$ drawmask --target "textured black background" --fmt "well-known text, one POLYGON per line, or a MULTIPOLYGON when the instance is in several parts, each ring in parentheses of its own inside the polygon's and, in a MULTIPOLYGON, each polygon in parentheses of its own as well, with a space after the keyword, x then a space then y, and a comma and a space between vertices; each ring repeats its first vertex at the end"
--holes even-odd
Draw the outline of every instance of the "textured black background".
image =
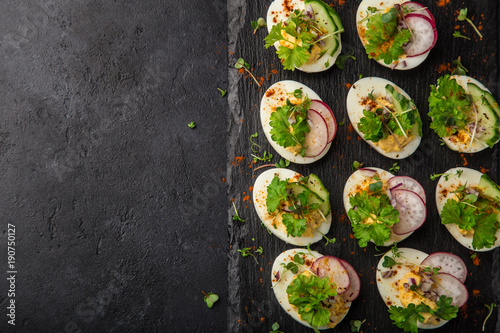
MULTIPOLYGON (((413 96, 424 120, 424 141, 415 155, 401 162, 401 173, 421 180, 431 199, 436 185, 427 176, 464 163, 465 158, 440 146, 436 135, 429 130, 426 102, 430 84, 435 83, 441 63, 450 63, 459 56, 472 74, 498 95, 497 62, 497 1, 454 1, 439 9, 433 0, 426 3, 438 20, 439 41, 428 60, 415 70, 395 73, 367 59, 355 32, 354 13, 359 1, 334 2, 347 31, 342 35, 344 50, 354 49, 358 61, 349 61, 344 71, 334 68, 318 75, 283 71, 273 51, 263 48, 264 30, 253 36, 249 22, 265 15, 270 1, 220 0, 195 1, 147 0, 139 1, 1 0, 0 9, 0 211, 1 229, 0 274, 7 272, 7 223, 16 225, 17 311, 16 328, 6 325, 7 285, 5 278, 0 279, 0 331, 37 332, 182 332, 269 331, 273 322, 278 321, 286 333, 304 329, 281 310, 270 288, 270 267, 277 254, 291 247, 262 229, 250 201, 244 201, 257 174, 250 166, 249 135, 258 131, 262 150, 272 151, 261 130, 258 115, 260 98, 268 85, 283 79, 297 79, 312 88, 333 108, 339 122, 346 119, 326 157, 310 166, 290 166, 299 172, 319 174, 331 192, 335 221, 329 234, 338 243, 324 247, 322 241, 312 249, 349 260, 362 276, 362 293, 337 331, 349 332, 349 319, 366 319, 364 331, 395 332, 374 284, 375 249, 370 245, 363 251, 350 236, 349 224, 342 218, 341 192, 353 160, 388 169, 394 162, 377 154, 347 129, 348 120, 345 109, 346 83, 354 83, 359 75, 387 77, 413 96), (482 25, 485 38, 480 42, 466 23, 455 21, 456 9, 466 6, 482 25), (231 67, 240 55, 253 65, 255 75, 265 79, 261 89, 231 67), (242 258, 236 249, 260 245, 265 249, 258 266, 251 258, 242 258), (210 310, 204 305, 202 291, 219 293, 221 300, 210 310), (232 222, 232 198, 246 223, 232 222), (455 25, 473 41, 451 38, 455 25), (216 89, 230 90, 224 99, 216 89), (245 156, 241 164, 235 163, 235 156, 245 156), (192 130, 186 125, 193 120, 198 126, 192 130)), ((478 332, 486 313, 484 303, 499 302, 499 250, 478 255, 481 260, 480 266, 471 265, 470 252, 459 246, 439 223, 435 205, 430 199, 428 222, 402 244, 426 251, 452 251, 465 259, 471 274, 466 283, 469 290, 480 290, 479 296, 471 296, 465 311, 439 331, 478 332)), ((470 168, 487 168, 493 179, 500 181, 497 148, 465 157, 470 168)), ((489 332, 499 331, 498 310, 488 323, 489 332)))

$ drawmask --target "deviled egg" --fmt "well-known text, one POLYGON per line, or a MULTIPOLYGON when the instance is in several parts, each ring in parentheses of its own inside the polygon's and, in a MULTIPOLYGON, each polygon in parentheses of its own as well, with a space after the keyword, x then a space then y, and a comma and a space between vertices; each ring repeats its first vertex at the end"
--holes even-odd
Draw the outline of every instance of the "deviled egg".
POLYGON ((337 11, 320 0, 275 0, 270 5, 267 14, 267 26, 269 34, 265 39, 267 48, 274 45, 285 69, 292 70, 298 69, 305 72, 320 72, 328 69, 334 65, 341 50, 341 39, 340 35, 344 30, 337 11))
POLYGON ((418 110, 408 94, 389 80, 377 77, 367 77, 359 80, 351 86, 347 98, 347 110, 350 121, 354 129, 368 144, 381 154, 392 159, 402 159, 411 155, 418 147, 421 141, 422 133, 422 124, 418 110))
POLYGON ((356 16, 356 21, 358 34, 369 58, 374 59, 383 66, 399 70, 407 70, 415 68, 425 60, 437 41, 437 33, 435 21, 433 15, 425 6, 413 1, 391 0, 363 0, 359 5, 356 16))
POLYGON ((257 177, 253 189, 253 200, 256 211, 263 224, 276 236, 288 243, 299 246, 305 246, 319 241, 329 231, 332 219, 329 199, 330 195, 318 177, 313 174, 305 177, 294 171, 283 168, 274 168, 265 171, 257 177))
POLYGON ((267 89, 262 98, 260 108, 260 119, 265 134, 274 149, 284 158, 298 164, 307 164, 312 163, 320 159, 328 152, 337 130, 336 120, 332 111, 313 90, 303 84, 296 81, 287 80, 277 82, 267 89))
POLYGON ((491 93, 483 84, 471 77, 462 75, 446 75, 439 78, 436 85, 431 85, 431 92, 428 100, 430 112, 427 114, 432 118, 431 127, 450 149, 464 153, 474 153, 494 146, 500 139, 500 107, 491 93))
POLYGON ((361 285, 359 277, 355 270, 347 261, 331 256, 324 256, 317 252, 297 248, 288 250, 280 254, 273 263, 271 279, 275 295, 279 303, 286 312, 302 325, 318 330, 322 330, 336 327, 348 313, 352 302, 358 297, 361 285), (303 288, 305 284, 315 287, 311 288, 303 288), (305 303, 306 299, 312 299, 311 303, 305 303))
POLYGON ((376 278, 377 286, 381 297, 389 309, 390 317, 395 325, 407 332, 417 331, 418 328, 425 329, 433 329, 441 327, 449 320, 456 317, 460 306, 464 305, 468 298, 468 292, 464 284, 467 274, 466 264, 456 255, 444 252, 437 252, 430 255, 418 250, 410 248, 393 248, 384 255, 380 260, 377 267, 376 278))
POLYGON ((436 190, 436 205, 442 222, 454 238, 462 245, 472 250, 481 252, 493 250, 500 245, 500 187, 485 174, 469 168, 460 167, 450 169, 440 176, 436 190))
POLYGON ((368 167, 355 171, 346 182, 343 193, 344 206, 352 226, 354 237, 358 239, 358 244, 364 248, 369 241, 378 246, 389 246, 405 239, 423 224, 426 218, 426 199, 423 187, 415 179, 405 176, 396 176, 380 168, 368 167))

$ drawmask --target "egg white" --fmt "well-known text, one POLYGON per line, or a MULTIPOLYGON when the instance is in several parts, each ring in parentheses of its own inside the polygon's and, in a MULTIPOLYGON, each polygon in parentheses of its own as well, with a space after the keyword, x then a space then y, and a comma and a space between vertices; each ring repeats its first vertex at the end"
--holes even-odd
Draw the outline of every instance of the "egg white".
POLYGON ((326 216, 326 221, 322 223, 317 229, 313 231, 313 236, 307 236, 297 237, 287 236, 286 228, 283 226, 273 227, 273 216, 270 215, 267 210, 266 200, 267 196, 267 188, 276 174, 281 180, 292 179, 296 182, 302 175, 294 171, 283 168, 274 168, 265 171, 256 178, 253 189, 253 200, 256 211, 263 224, 277 237, 288 243, 299 246, 306 246, 310 243, 315 243, 322 239, 323 235, 321 234, 327 234, 330 228, 332 219, 331 213, 326 216))
MULTIPOLYGON (((399 264, 392 268, 394 274, 388 278, 382 278, 382 273, 391 269, 382 266, 384 259, 382 255, 377 267, 376 278, 377 286, 381 297, 385 304, 389 307, 392 305, 401 307, 403 306, 399 298, 399 289, 398 285, 403 276, 412 270, 416 265, 421 263, 428 255, 428 254, 418 250, 410 248, 399 248, 402 257, 394 259, 399 264)), ((448 322, 443 320, 442 319, 438 325, 423 324, 417 320, 417 327, 424 329, 432 329, 439 328, 448 322)), ((387 254, 392 257, 390 250, 387 254)))
MULTIPOLYGON (((401 4, 407 1, 405 0, 363 0, 360 4, 357 11, 356 16, 356 23, 357 27, 358 35, 364 47, 367 43, 367 39, 361 37, 362 34, 359 32, 365 30, 367 21, 362 21, 367 17, 367 13, 368 7, 373 7, 377 8, 382 9, 382 12, 387 8, 393 7, 396 4, 401 4)), ((399 58, 399 63, 393 68, 399 70, 409 70, 414 68, 418 66, 425 61, 429 54, 431 50, 430 50, 425 53, 421 55, 413 57, 409 57, 403 56, 399 58), (406 66, 402 65, 404 60, 406 62, 406 66)), ((376 61, 383 66, 390 68, 392 64, 387 65, 383 60, 376 61)))
MULTIPOLYGON (((331 143, 328 144, 320 155, 313 157, 303 157, 300 155, 296 155, 285 148, 279 145, 273 140, 272 140, 270 132, 272 128, 270 124, 269 125, 271 114, 276 111, 277 107, 285 106, 287 98, 292 99, 294 90, 299 89, 303 90, 303 96, 307 96, 311 99, 322 100, 312 89, 299 82, 291 80, 286 80, 284 81, 280 81, 269 87, 262 97, 260 108, 260 117, 262 126, 267 139, 280 156, 292 162, 299 164, 307 164, 315 162, 325 156, 329 149, 330 149, 331 143)), ((315 133, 311 133, 306 133, 306 137, 315 133)))
MULTIPOLYGON (((490 147, 484 143, 482 143, 475 140, 471 146, 469 142, 465 143, 453 142, 451 136, 443 137, 443 140, 449 148, 455 151, 467 153, 473 153, 481 151, 490 147)), ((468 83, 473 83, 477 85, 481 89, 487 91, 491 93, 482 83, 475 79, 471 77, 463 75, 454 75, 450 78, 455 78, 457 83, 464 88, 465 92, 469 93, 467 86, 468 83)))
MULTIPOLYGON (((326 53, 314 62, 305 64, 297 68, 298 69, 304 72, 311 73, 324 71, 332 67, 335 63, 337 58, 340 54, 342 49, 341 38, 340 34, 338 34, 339 46, 336 52, 332 55, 326 53), (324 65, 328 63, 328 67, 324 65)), ((273 26, 280 22, 288 20, 289 11, 285 10, 284 3, 285 5, 285 0, 275 0, 269 6, 266 20, 268 32, 270 32, 273 26)), ((295 9, 301 11, 305 9, 304 0, 286 0, 286 4, 292 8, 292 13, 295 9)), ((275 48, 279 49, 279 43, 275 43, 275 48)))
POLYGON ((379 153, 391 159, 403 159, 409 156, 416 151, 421 141, 421 137, 418 132, 418 126, 415 124, 412 129, 412 134, 416 137, 405 146, 402 151, 396 152, 386 152, 381 148, 375 145, 372 141, 366 140, 363 133, 358 130, 358 124, 363 116, 364 118, 363 111, 364 107, 362 101, 371 93, 376 96, 385 96, 386 94, 385 86, 389 84, 393 86, 395 90, 407 98, 411 100, 410 96, 402 89, 390 81, 379 77, 367 77, 359 80, 352 85, 349 91, 346 102, 348 115, 352 125, 360 137, 379 153))
MULTIPOLYGON (((447 180, 442 175, 437 184, 435 195, 436 197, 436 204, 439 214, 440 215, 447 200, 454 198, 455 194, 451 192, 456 190, 458 187, 466 184, 471 187, 478 186, 482 173, 473 169, 461 167, 453 168, 445 172, 450 175, 447 180), (463 170, 461 176, 456 175, 457 170, 463 170)), ((455 224, 446 224, 444 225, 454 238, 463 246, 473 251, 482 252, 490 251, 500 246, 500 228, 496 233, 496 240, 493 246, 489 248, 478 249, 474 249, 472 245, 473 236, 471 234, 465 235, 461 234, 455 224)))
MULTIPOLYGON (((363 175, 361 171, 357 170, 349 177, 344 187, 343 194, 343 201, 346 214, 352 207, 349 201, 349 198, 357 193, 359 187, 364 188, 363 184, 366 180, 371 178, 363 175)), ((391 232, 389 239, 382 246, 390 246, 405 239, 410 236, 413 232, 401 235, 397 235, 391 232)), ((385 182, 389 179, 394 176, 394 175, 382 169, 373 167, 366 167, 364 168, 375 170, 377 171, 377 174, 380 180, 385 182)), ((390 197, 389 191, 386 191, 386 194, 390 197)))
MULTIPOLYGON (((274 293, 278 301, 284 310, 293 318, 304 326, 311 327, 307 322, 301 319, 296 309, 288 302, 288 295, 286 292, 287 287, 293 280, 296 275, 288 270, 284 273, 284 269, 282 264, 287 264, 292 261, 295 254, 299 253, 301 257, 305 259, 305 266, 309 268, 315 260, 323 256, 323 255, 315 251, 308 251, 301 248, 295 248, 283 252, 276 258, 273 264, 271 278, 274 293), (281 280, 276 279, 276 274, 279 272, 281 280)), ((346 302, 345 305, 348 308, 346 312, 339 314, 340 319, 339 322, 346 316, 352 303, 353 302, 346 302)), ((328 329, 328 326, 322 326, 317 329, 322 330, 328 329)), ((297 275, 304 271, 301 267, 297 275)))

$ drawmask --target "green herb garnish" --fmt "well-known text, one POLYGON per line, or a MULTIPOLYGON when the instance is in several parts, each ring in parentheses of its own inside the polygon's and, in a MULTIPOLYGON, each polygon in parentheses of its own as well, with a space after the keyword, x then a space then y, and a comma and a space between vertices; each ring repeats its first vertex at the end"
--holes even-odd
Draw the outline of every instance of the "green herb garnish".
POLYGON ((450 173, 432 174, 430 175, 430 179, 434 181, 436 179, 442 176, 443 176, 446 181, 448 181, 449 177, 454 175, 458 175, 457 176, 459 179, 463 172, 463 169, 459 169, 455 172, 457 173, 450 173))
POLYGON ((365 318, 363 321, 359 320, 351 320, 350 322, 351 332, 360 332, 361 326, 366 320, 365 318))
POLYGON ((272 326, 271 328, 272 330, 268 332, 271 333, 285 333, 279 330, 280 326, 278 322, 275 322, 272 326))
POLYGON ((204 295, 204 300, 208 308, 212 308, 215 302, 216 302, 219 300, 219 296, 213 293, 205 293, 203 290, 202 292, 204 295))
POLYGON ((463 38, 465 39, 470 40, 470 38, 461 34, 459 31, 454 31, 453 36, 454 37, 459 38, 463 38))
POLYGON ((275 167, 278 168, 285 168, 289 166, 290 165, 290 161, 285 159, 280 159, 280 161, 275 164, 275 167))
POLYGON ((494 308, 498 306, 496 305, 498 304, 494 303, 489 304, 491 305, 485 304, 485 306, 489 311, 489 312, 483 323, 482 328, 483 333, 485 330, 485 326, 487 321, 490 317, 492 314, 494 308))
POLYGON ((354 161, 351 166, 353 172, 364 166, 364 163, 358 162, 359 161, 354 161))
POLYGON ((237 69, 242 69, 248 73, 259 87, 261 87, 260 83, 257 80, 251 72, 250 70, 251 68, 250 64, 245 62, 246 61, 242 58, 239 58, 235 64, 234 67, 237 69))
POLYGON ((347 60, 348 59, 350 58, 354 60, 355 62, 356 58, 354 55, 355 53, 353 49, 351 49, 352 53, 350 54, 345 54, 339 55, 335 63, 335 64, 338 68, 342 70, 345 68, 345 64, 347 60))
POLYGON ((217 88, 220 92, 221 93, 221 97, 225 97, 227 94, 227 90, 223 90, 219 88, 217 88))
POLYGON ((460 10, 458 18, 459 21, 467 21, 474 29, 481 39, 483 38, 483 37, 479 30, 469 18, 467 18, 468 9, 466 8, 460 10))
POLYGON ((470 72, 462 65, 461 61, 461 58, 460 55, 455 61, 454 59, 453 64, 457 66, 456 67, 452 72, 451 75, 466 75, 466 73, 470 72))
POLYGON ((234 201, 232 203, 234 208, 235 214, 232 218, 234 220, 232 221, 245 222, 245 220, 241 219, 238 214, 234 201))
POLYGON ((396 161, 389 170, 389 172, 390 172, 395 174, 396 173, 400 170, 400 167, 396 161))
POLYGON ((255 34, 258 29, 265 27, 267 27, 267 26, 266 22, 264 18, 260 17, 257 21, 251 21, 251 25, 254 30, 253 34, 255 34))
MULTIPOLYGON (((256 256, 251 252, 252 250, 252 248, 248 247, 242 249, 238 249, 238 252, 240 252, 242 256, 243 257, 252 256, 257 264, 259 264, 259 263, 256 256)), ((258 248, 254 250, 255 253, 259 255, 263 253, 263 250, 261 246, 258 247, 258 248)))
POLYGON ((190 121, 192 122, 188 123, 188 127, 192 129, 194 129, 196 127, 196 123, 194 121, 190 121))

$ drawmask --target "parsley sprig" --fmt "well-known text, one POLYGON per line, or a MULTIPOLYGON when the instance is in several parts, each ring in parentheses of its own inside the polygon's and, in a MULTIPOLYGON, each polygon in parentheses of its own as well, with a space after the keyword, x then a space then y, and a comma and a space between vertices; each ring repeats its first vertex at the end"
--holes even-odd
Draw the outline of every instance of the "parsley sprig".
POLYGON ((304 157, 306 152, 305 141, 305 134, 311 132, 307 121, 308 111, 311 101, 307 96, 299 104, 293 104, 288 98, 286 101, 286 105, 276 108, 276 111, 271 114, 270 119, 270 126, 272 127, 270 132, 272 140, 284 148, 298 146, 300 149, 300 154, 304 157))
POLYGON ((400 18, 400 16, 396 8, 391 8, 387 13, 376 13, 367 17, 367 20, 365 36, 367 43, 365 46, 369 59, 382 60, 388 65, 397 60, 404 52, 403 45, 409 42, 411 37, 411 33, 410 29, 398 29, 400 18))

